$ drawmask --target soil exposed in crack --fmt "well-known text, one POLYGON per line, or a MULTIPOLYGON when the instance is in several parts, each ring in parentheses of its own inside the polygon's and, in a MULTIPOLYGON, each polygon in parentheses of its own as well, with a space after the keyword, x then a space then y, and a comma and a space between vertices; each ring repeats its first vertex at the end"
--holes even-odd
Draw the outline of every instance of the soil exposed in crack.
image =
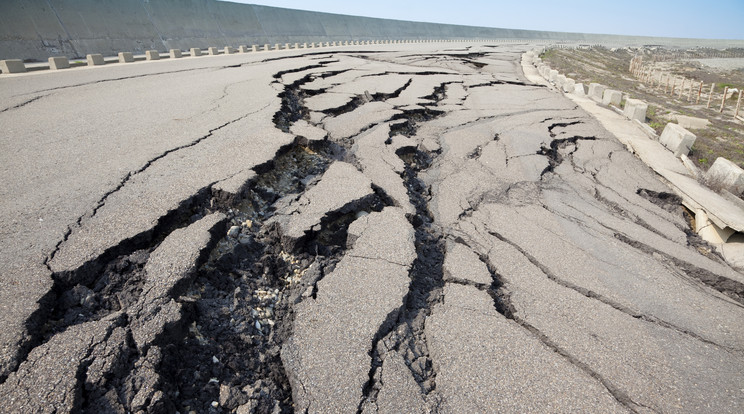
POLYGON ((427 346, 424 330, 425 319, 430 315, 432 306, 442 300, 444 252, 445 248, 441 230, 434 222, 428 206, 431 197, 430 190, 418 177, 418 173, 430 167, 433 160, 429 154, 418 150, 403 150, 399 155, 405 164, 404 181, 407 188, 410 201, 417 213, 408 217, 415 231, 415 243, 417 256, 409 273, 411 283, 402 308, 392 314, 394 318, 382 324, 373 341, 371 368, 369 374, 369 379, 364 388, 358 411, 362 412, 366 406, 375 404, 381 385, 379 381, 380 370, 386 353, 397 352, 402 356, 412 375, 421 388, 422 395, 426 398, 436 387, 436 376, 427 346))
MULTIPOLYGON (((357 212, 342 214, 330 214, 322 220, 320 230, 310 235, 292 251, 288 251, 276 226, 265 226, 264 222, 275 214, 273 203, 281 197, 303 192, 310 183, 324 172, 332 160, 340 156, 339 147, 325 140, 310 147, 297 145, 280 155, 254 179, 242 202, 227 212, 232 223, 239 231, 220 240, 207 262, 200 270, 186 300, 195 303, 194 312, 187 316, 189 330, 182 344, 169 350, 165 357, 169 365, 179 367, 169 378, 180 392, 178 409, 202 412, 228 412, 242 405, 257 413, 292 412, 291 389, 280 358, 281 345, 292 333, 293 307, 323 276, 331 271, 345 250, 347 228, 357 212)), ((359 209, 381 209, 378 203, 370 202, 359 209)))
MULTIPOLYGON (((340 74, 348 70, 339 70, 335 71, 327 71, 316 73, 311 73, 285 86, 285 90, 278 95, 281 100, 281 109, 274 114, 273 121, 277 128, 289 134, 292 124, 301 119, 307 119, 309 114, 309 110, 304 104, 304 99, 310 96, 325 93, 325 89, 317 90, 306 90, 300 86, 318 79, 322 79, 340 74)), ((294 72, 316 68, 320 69, 325 65, 314 65, 296 70, 294 72)), ((280 72, 276 76, 280 76, 285 73, 280 72)))
POLYGON ((398 122, 391 125, 389 135, 391 137, 398 135, 402 135, 410 138, 416 134, 418 128, 417 124, 429 121, 445 114, 445 112, 428 108, 404 111, 402 114, 395 115, 389 121, 397 121, 401 120, 405 122, 398 122))
POLYGON ((568 138, 552 140, 549 147, 544 146, 536 153, 539 155, 547 156, 549 164, 541 173, 541 177, 548 173, 552 172, 563 162, 566 157, 571 157, 578 148, 577 143, 579 140, 590 141, 596 140, 596 137, 587 137, 576 136, 568 138), (568 153, 564 155, 565 150, 571 147, 573 147, 568 153))

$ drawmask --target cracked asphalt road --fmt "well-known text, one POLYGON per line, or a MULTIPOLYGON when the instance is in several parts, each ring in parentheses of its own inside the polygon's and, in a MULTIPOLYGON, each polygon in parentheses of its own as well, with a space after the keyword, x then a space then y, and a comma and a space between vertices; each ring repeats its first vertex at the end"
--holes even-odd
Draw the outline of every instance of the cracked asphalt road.
POLYGON ((0 142, 0 234, 0 412, 346 412, 373 413, 530 412, 739 413, 744 411, 744 276, 704 247, 658 177, 585 112, 557 93, 526 81, 519 60, 527 45, 418 44, 233 55, 42 73, 0 79, 0 142))

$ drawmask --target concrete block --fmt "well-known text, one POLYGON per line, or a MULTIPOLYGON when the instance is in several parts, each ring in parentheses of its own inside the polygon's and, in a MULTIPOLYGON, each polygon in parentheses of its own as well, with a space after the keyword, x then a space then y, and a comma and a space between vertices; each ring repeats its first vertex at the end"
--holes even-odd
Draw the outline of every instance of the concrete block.
POLYGON ((69 61, 67 57, 61 56, 63 57, 49 57, 48 60, 50 68, 50 69, 54 70, 65 69, 70 67, 69 61))
POLYGON ((588 96, 598 102, 602 102, 604 92, 606 88, 606 86, 596 83, 591 83, 589 86, 588 96))
POLYGON ((586 93, 583 83, 576 83, 574 87, 574 89, 573 93, 580 96, 584 96, 586 93))
POLYGON ((566 79, 567 79, 565 75, 560 74, 556 77, 556 81, 555 82, 557 86, 562 87, 566 81, 566 79))
POLYGON ((252 48, 252 52, 257 52, 258 50, 258 46, 256 45, 252 45, 251 50, 252 48))
POLYGON ((265 44, 264 47, 263 51, 264 50, 265 51, 269 51, 271 50, 269 44, 265 44))
POLYGON ((171 59, 181 58, 182 56, 182 51, 179 49, 170 49, 169 51, 169 55, 171 59))
POLYGON ((249 51, 248 47, 245 45, 240 45, 238 49, 240 53, 248 53, 249 51))
POLYGON ((289 43, 285 43, 284 49, 288 50, 288 49, 292 48, 291 47, 289 43))
POLYGON ((311 42, 309 45, 310 48, 315 48, 316 46, 315 42, 311 42))
POLYGON ((630 99, 630 98, 626 100, 623 112, 624 116, 632 120, 637 120, 643 123, 646 119, 646 115, 648 107, 647 103, 643 101, 636 99, 630 99))
POLYGON ((719 156, 705 174, 706 181, 712 186, 720 186, 737 195, 741 194, 744 190, 744 170, 734 163, 719 156))
POLYGON ((211 55, 218 55, 219 53, 219 51, 217 47, 209 47, 208 50, 208 54, 211 55))
POLYGON ((606 89, 603 94, 603 98, 602 101, 603 105, 609 105, 611 104, 619 107, 622 100, 622 92, 620 91, 610 89, 606 89))
POLYGON ((100 54, 88 54, 86 57, 88 67, 89 66, 105 65, 104 57, 100 54))
POLYGON ((553 69, 554 70, 550 70, 549 75, 549 79, 551 82, 555 82, 559 73, 558 71, 553 69))
POLYGON ((659 142, 665 146, 670 150, 678 157, 683 154, 687 155, 689 152, 697 137, 689 131, 676 124, 668 123, 659 138, 659 142))
POLYGON ((160 58, 159 53, 155 50, 149 50, 147 51, 146 52, 146 60, 159 60, 160 58))
POLYGON ((118 55, 118 59, 120 63, 129 63, 134 62, 134 60, 133 53, 129 52, 119 52, 118 55))
POLYGON ((299 43, 295 43, 294 45, 294 49, 299 49, 299 43))
POLYGON ((281 50, 281 48, 280 43, 279 45, 278 43, 274 45, 274 50, 281 50))
POLYGON ((191 47, 190 52, 191 57, 194 57, 201 56, 201 49, 199 48, 192 48, 191 47))
POLYGON ((303 48, 306 49, 308 48, 308 43, 306 42, 304 43, 303 44, 303 48))
POLYGON ((236 49, 232 47, 228 46, 225 46, 223 50, 224 54, 232 54, 236 53, 236 49))
POLYGON ((575 89, 575 82, 574 80, 570 78, 566 78, 566 81, 563 83, 562 88, 564 92, 569 93, 573 93, 575 89))
POLYGON ((4 73, 19 73, 26 72, 25 64, 22 60, 18 59, 8 59, 6 60, 0 60, 0 69, 4 73))
POLYGON ((713 244, 719 244, 726 243, 731 236, 736 232, 732 229, 727 227, 723 229, 712 222, 706 212, 700 208, 695 211, 695 232, 706 241, 713 244))

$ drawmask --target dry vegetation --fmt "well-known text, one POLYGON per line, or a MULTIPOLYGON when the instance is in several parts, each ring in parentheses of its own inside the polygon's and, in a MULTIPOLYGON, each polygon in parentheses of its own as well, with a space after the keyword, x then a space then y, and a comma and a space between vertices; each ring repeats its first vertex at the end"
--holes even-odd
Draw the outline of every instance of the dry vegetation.
MULTIPOLYGON (((703 49, 684 53, 674 53, 661 49, 647 49, 641 50, 593 48, 589 49, 557 49, 549 50, 541 56, 544 61, 567 76, 585 84, 596 82, 621 91, 631 97, 643 100, 650 104, 646 122, 660 134, 667 122, 676 122, 675 115, 682 115, 707 119, 711 122, 706 128, 690 129, 698 138, 689 157, 703 170, 707 169, 717 157, 724 157, 744 167, 744 123, 734 120, 730 114, 724 116, 718 112, 721 94, 725 86, 739 88, 744 87, 744 64, 733 70, 717 69, 705 66, 696 60, 719 55, 720 51, 703 49), (706 83, 700 103, 696 105, 697 89, 693 92, 693 102, 688 103, 686 89, 682 99, 666 94, 657 87, 650 87, 637 80, 629 71, 630 60, 639 54, 643 56, 644 62, 652 64, 668 73, 706 83), (706 108, 710 82, 715 82, 714 102, 710 109, 706 108)), ((738 94, 727 100, 727 108, 735 107, 738 94)), ((744 56, 744 50, 726 51, 731 56, 744 56)))

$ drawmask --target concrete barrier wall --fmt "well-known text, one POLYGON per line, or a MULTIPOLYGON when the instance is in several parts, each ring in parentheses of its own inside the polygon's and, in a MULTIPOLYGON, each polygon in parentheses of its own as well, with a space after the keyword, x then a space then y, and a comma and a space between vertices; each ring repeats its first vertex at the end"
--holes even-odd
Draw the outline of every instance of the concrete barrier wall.
POLYGON ((77 59, 93 52, 113 57, 123 51, 142 53, 149 49, 165 53, 171 49, 180 49, 251 45, 360 40, 411 39, 519 39, 555 42, 601 43, 633 45, 744 47, 744 40, 725 41, 582 34, 461 26, 369 18, 206 0, 2 0, 0 4, 0 59, 17 59, 44 61, 49 57, 62 55, 77 59))

